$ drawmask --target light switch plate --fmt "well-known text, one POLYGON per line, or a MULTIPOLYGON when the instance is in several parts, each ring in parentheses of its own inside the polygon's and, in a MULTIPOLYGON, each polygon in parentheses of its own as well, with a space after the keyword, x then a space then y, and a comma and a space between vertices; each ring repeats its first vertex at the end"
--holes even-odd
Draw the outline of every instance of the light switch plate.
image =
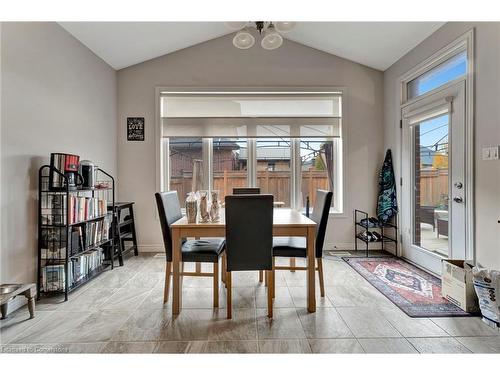
POLYGON ((500 146, 486 146, 482 148, 482 160, 498 160, 499 158, 500 150, 500 146))

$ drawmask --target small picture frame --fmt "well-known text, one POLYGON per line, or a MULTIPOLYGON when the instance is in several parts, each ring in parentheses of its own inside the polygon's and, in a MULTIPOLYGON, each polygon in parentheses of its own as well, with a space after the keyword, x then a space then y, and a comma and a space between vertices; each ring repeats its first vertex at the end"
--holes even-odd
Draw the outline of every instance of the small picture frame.
POLYGON ((127 117, 127 141, 145 141, 145 121, 144 117, 127 117))

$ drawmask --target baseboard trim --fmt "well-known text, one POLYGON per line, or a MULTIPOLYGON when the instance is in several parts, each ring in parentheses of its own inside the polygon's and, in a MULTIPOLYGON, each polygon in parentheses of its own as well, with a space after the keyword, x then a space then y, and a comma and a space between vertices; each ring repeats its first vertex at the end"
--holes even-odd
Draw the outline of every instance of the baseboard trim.
POLYGON ((162 244, 156 245, 150 244, 152 245, 139 245, 138 248, 139 253, 155 253, 164 252, 164 247, 162 244))

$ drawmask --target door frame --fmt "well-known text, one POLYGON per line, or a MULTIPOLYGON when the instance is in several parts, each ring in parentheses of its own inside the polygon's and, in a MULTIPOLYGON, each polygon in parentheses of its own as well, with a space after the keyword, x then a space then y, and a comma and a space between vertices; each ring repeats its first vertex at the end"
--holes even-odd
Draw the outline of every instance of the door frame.
POLYGON ((404 106, 402 110, 403 114, 402 172, 403 179, 401 221, 401 232, 403 245, 402 250, 403 257, 436 274, 440 274, 441 266, 441 260, 446 258, 457 259, 466 259, 465 216, 465 208, 469 203, 465 201, 457 206, 452 197, 459 194, 463 196, 467 190, 464 173, 465 161, 465 112, 465 80, 461 78, 444 85, 433 94, 404 106), (416 124, 438 116, 448 114, 448 134, 449 150, 448 167, 449 173, 448 178, 449 216, 448 257, 444 257, 425 248, 414 244, 415 212, 415 198, 414 194, 415 172, 414 156, 416 151, 414 142, 415 128, 409 124, 413 118, 416 124), (457 181, 463 182, 464 187, 459 189, 453 185, 457 181), (458 243, 463 244, 459 252, 452 244, 458 243))
MULTIPOLYGON (((399 172, 400 179, 398 199, 401 205, 403 166, 403 161, 402 107, 412 102, 423 98, 443 89, 446 85, 431 91, 415 99, 407 100, 406 95, 406 84, 413 79, 430 70, 457 53, 466 51, 467 57, 467 72, 464 78, 459 80, 465 80, 465 175, 464 183, 468 186, 463 196, 468 203, 465 210, 466 230, 465 236, 466 256, 467 260, 476 261, 475 238, 475 229, 474 170, 474 78, 475 74, 474 27, 447 45, 442 48, 404 74, 400 76, 396 83, 396 90, 400 94, 396 96, 398 110, 396 116, 399 132, 397 139, 397 151, 399 168, 395 169, 399 172)), ((403 256, 402 235, 399 239, 401 245, 398 250, 397 256, 403 256)), ((400 217, 400 225, 403 223, 400 217)))

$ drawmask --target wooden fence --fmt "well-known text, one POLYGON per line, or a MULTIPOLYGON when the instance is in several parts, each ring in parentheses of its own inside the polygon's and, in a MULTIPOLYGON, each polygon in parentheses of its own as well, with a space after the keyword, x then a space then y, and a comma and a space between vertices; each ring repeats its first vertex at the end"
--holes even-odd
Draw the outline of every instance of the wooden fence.
POLYGON ((433 169, 429 170, 420 170, 420 206, 432 206, 436 207, 444 202, 443 198, 448 196, 449 188, 449 182, 448 169, 433 169))
MULTIPOLYGON (((275 201, 284 202, 285 207, 290 207, 290 189, 291 171, 257 171, 257 186, 261 186, 261 192, 273 194, 275 201)), ((221 201, 224 201, 226 195, 231 195, 234 187, 247 187, 247 171, 227 171, 219 173, 214 173, 213 178, 213 190, 219 190, 221 201)), ((302 171, 302 186, 303 202, 305 206, 306 195, 310 196, 311 205, 314 204, 317 189, 328 189, 329 185, 327 171, 309 170, 311 171, 302 171)), ((170 185, 170 189, 178 191, 181 202, 183 201, 191 189, 191 181, 192 177, 191 173, 186 173, 185 175, 171 178, 170 185)))

